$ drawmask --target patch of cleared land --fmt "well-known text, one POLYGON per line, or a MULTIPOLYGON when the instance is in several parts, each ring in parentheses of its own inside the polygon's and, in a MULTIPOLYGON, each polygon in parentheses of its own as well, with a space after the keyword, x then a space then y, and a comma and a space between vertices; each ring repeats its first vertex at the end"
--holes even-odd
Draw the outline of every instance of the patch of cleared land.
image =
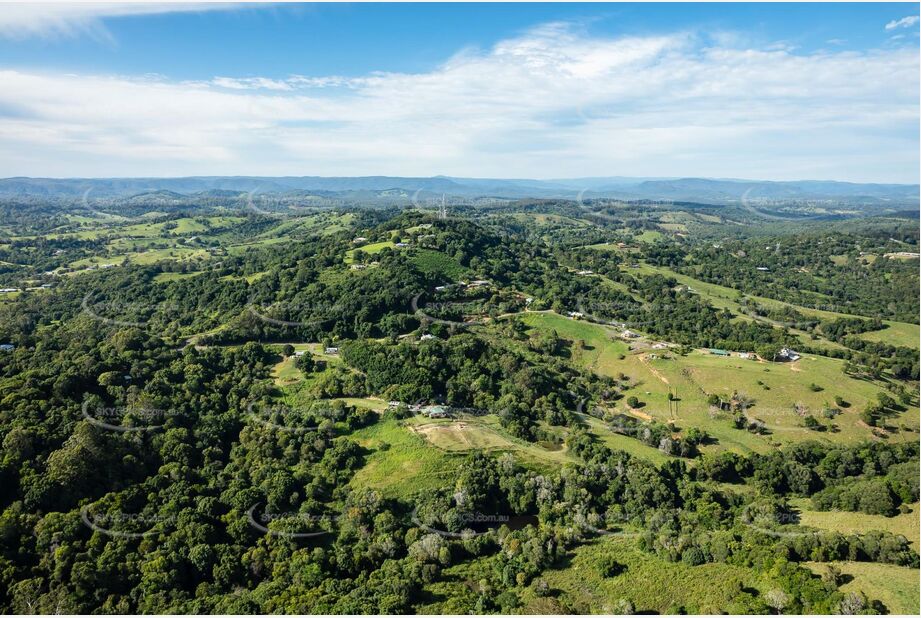
POLYGON ((817 573, 825 572, 826 564, 831 564, 837 567, 843 575, 850 576, 852 580, 839 587, 843 592, 863 592, 868 598, 882 602, 890 614, 919 615, 919 570, 894 565, 860 562, 833 562, 831 563, 805 563, 805 565, 817 573))

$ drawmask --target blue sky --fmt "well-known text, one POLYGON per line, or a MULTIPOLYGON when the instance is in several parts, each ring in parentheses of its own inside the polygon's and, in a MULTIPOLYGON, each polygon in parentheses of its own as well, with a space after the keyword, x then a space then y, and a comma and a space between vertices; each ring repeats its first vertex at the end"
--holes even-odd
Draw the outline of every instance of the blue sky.
POLYGON ((132 5, 20 5, 0 14, 0 176, 159 176, 201 174, 436 175, 543 178, 610 175, 740 177, 784 179, 810 178, 917 183, 919 163, 918 4, 534 4, 132 5))

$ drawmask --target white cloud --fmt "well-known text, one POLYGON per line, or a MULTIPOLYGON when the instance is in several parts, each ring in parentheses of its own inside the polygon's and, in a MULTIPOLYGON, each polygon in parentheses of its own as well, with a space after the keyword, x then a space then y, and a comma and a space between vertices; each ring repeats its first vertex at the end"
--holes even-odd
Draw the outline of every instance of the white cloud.
POLYGON ((12 39, 23 39, 33 37, 44 37, 87 35, 97 39, 112 41, 111 35, 102 23, 105 18, 136 16, 178 12, 221 10, 233 8, 232 4, 195 2, 187 3, 166 2, 156 3, 130 2, 126 3, 83 3, 71 2, 63 3, 20 2, 16 3, 4 3, 0 12, 0 37, 12 39))
POLYGON ((0 167, 6 174, 75 176, 227 174, 433 175, 561 177, 599 175, 688 175, 900 181, 918 181, 919 57, 916 48, 801 53, 785 47, 759 49, 703 43, 714 39, 687 33, 644 37, 596 38, 583 36, 562 24, 553 24, 499 43, 487 51, 462 51, 432 71, 421 73, 375 73, 362 76, 217 77, 207 82, 173 82, 159 78, 48 74, 12 69, 0 70, 0 167))
POLYGON ((885 25, 885 30, 891 30, 903 27, 911 27, 917 24, 921 21, 921 16, 907 16, 898 20, 893 20, 885 25))

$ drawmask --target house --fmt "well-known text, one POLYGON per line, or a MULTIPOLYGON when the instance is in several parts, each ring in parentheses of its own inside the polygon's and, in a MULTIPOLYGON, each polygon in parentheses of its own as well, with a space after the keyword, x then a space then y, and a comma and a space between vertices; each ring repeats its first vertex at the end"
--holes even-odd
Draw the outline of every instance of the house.
POLYGON ((791 349, 785 347, 780 350, 778 354, 779 358, 791 361, 795 361, 800 359, 801 355, 791 349))
POLYGON ((367 265, 363 264, 354 264, 350 265, 350 270, 362 270, 367 268, 367 265))
POLYGON ((730 354, 727 350, 710 348, 708 351, 712 355, 728 357, 730 354))
POLYGON ((443 286, 437 286, 435 287, 435 291, 444 291, 448 289, 450 287, 446 285, 441 285, 443 286))
POLYGON ((753 358, 754 354, 746 352, 740 352, 739 354, 739 358, 744 359, 749 359, 753 358))
POLYGON ((324 351, 325 355, 338 355, 339 353, 339 348, 337 347, 326 347, 324 351))
POLYGON ((0 344, 0 352, 12 352, 15 348, 16 347, 12 344, 0 344))
POLYGON ((301 350, 299 351, 295 351, 294 353, 294 357, 302 357, 305 353, 305 351, 301 350))
POLYGON ((426 333, 426 334, 421 335, 420 340, 420 341, 424 341, 434 339, 435 337, 434 335, 426 333))
POLYGON ((353 239, 353 244, 363 243, 368 241, 368 238, 361 236, 360 236, 353 239))
POLYGON ((762 267, 756 267, 756 270, 760 271, 765 272, 769 271, 769 269, 770 268, 761 266, 762 267))
POLYGON ((480 287, 489 286, 490 282, 486 280, 474 280, 469 283, 467 287, 480 287))
POLYGON ((9 293, 21 291, 19 288, 2 288, 1 290, 0 288, 0 293, 9 293))
POLYGON ((581 270, 576 273, 579 275, 583 275, 583 276, 587 275, 591 275, 594 274, 592 270, 581 270))
POLYGON ((430 418, 448 418, 452 415, 445 407, 438 405, 432 405, 434 406, 429 406, 424 409, 424 413, 430 418))
POLYGON ((574 319, 580 319, 584 317, 584 314, 581 312, 568 311, 567 314, 570 317, 574 319))
POLYGON ((409 244, 404 242, 397 242, 396 244, 395 242, 395 247, 400 248, 404 248, 408 246, 409 246, 409 244))
POLYGON ((534 299, 531 297, 527 297, 525 300, 526 305, 530 305, 533 301, 534 299))
POLYGON ((400 401, 392 400, 387 402, 388 408, 395 408, 402 404, 401 403, 400 401))
POLYGON ((624 330, 621 334, 622 337, 631 339, 634 338, 638 338, 639 334, 629 330, 624 330))

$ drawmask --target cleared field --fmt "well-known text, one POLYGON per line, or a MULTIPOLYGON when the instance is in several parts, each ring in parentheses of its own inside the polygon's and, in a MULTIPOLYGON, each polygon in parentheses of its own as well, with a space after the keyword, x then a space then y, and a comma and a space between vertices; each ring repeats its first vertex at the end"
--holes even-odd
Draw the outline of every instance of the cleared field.
POLYGON ((467 274, 468 270, 455 260, 455 259, 440 252, 422 249, 416 249, 411 259, 421 271, 431 274, 439 274, 453 280, 457 280, 467 274))
POLYGON ((271 374, 276 384, 280 386, 293 384, 301 380, 302 374, 297 368, 295 364, 295 357, 292 356, 284 359, 273 367, 271 374))
MULTIPOLYGON (((732 450, 738 452, 764 452, 776 446, 806 440, 842 443, 855 443, 874 438, 870 428, 860 422, 859 412, 884 389, 884 384, 850 378, 843 373, 843 361, 809 354, 794 363, 772 363, 741 359, 736 356, 718 357, 699 350, 685 356, 663 351, 669 358, 652 359, 647 355, 654 350, 629 351, 624 341, 612 340, 614 329, 582 321, 576 321, 551 313, 528 313, 519 318, 532 328, 553 329, 563 338, 586 341, 585 350, 572 345, 573 361, 600 374, 615 377, 622 373, 630 377, 629 387, 624 392, 625 397, 636 396, 643 404, 640 412, 661 422, 673 422, 679 431, 694 427, 706 430, 717 441, 703 450, 732 450), (749 398, 748 416, 763 420, 771 433, 758 435, 734 428, 730 415, 713 411, 706 400, 712 392, 728 400, 734 392, 749 398), (835 394, 841 396, 852 405, 834 419, 837 432, 807 430, 795 407, 822 420, 823 408, 834 405, 835 394), (679 397, 677 412, 669 413, 668 397, 669 389, 679 397), (812 383, 823 389, 815 392, 812 383)), ((888 422, 893 428, 889 440, 917 440, 919 425, 918 407, 911 407, 888 422), (911 431, 902 432, 895 428, 901 424, 911 431)), ((659 451, 643 447, 631 452, 648 456, 659 451)), ((622 400, 614 407, 621 412, 626 411, 622 400)), ((622 436, 616 436, 617 441, 638 442, 622 436)), ((604 433, 604 426, 592 428, 604 433)))
POLYGON ((761 577, 750 569, 717 563, 694 566, 667 562, 636 548, 634 539, 605 537, 575 549, 573 557, 565 567, 546 570, 541 575, 553 590, 560 591, 554 598, 537 598, 531 589, 522 590, 523 613, 610 613, 615 610, 613 604, 622 599, 631 601, 637 613, 670 613, 711 614, 731 611, 733 595, 742 587, 760 590, 764 587, 761 577), (604 577, 598 567, 601 558, 611 556, 626 567, 625 573, 614 577, 604 577))
POLYGON ((346 251, 344 263, 349 264, 354 263, 354 253, 359 250, 366 254, 371 255, 377 254, 386 248, 397 249, 394 242, 390 241, 381 241, 383 242, 371 243, 346 251))
POLYGON ((434 447, 422 437, 417 435, 395 420, 383 420, 352 433, 349 437, 370 451, 365 466, 358 470, 349 483, 354 487, 378 489, 387 497, 408 497, 417 491, 431 489, 449 485, 462 458, 434 447))
POLYGON ((646 230, 641 233, 635 236, 635 239, 640 242, 649 243, 653 243, 664 238, 664 235, 660 232, 652 230, 646 230))
POLYGON ((859 338, 869 341, 876 341, 886 343, 892 345, 898 345, 915 348, 919 348, 919 340, 921 340, 921 325, 888 321, 883 321, 888 327, 884 329, 860 334, 859 338))
MULTIPOLYGON (((728 309, 736 314, 741 314, 741 307, 738 302, 739 292, 733 288, 705 282, 686 275, 677 273, 669 268, 653 266, 643 263, 636 269, 625 269, 625 272, 643 275, 658 274, 676 279, 679 283, 689 286, 715 307, 728 309)), ((892 345, 918 348, 921 337, 921 325, 883 320, 888 328, 861 334, 861 338, 872 341, 879 341, 892 345)), ((804 307, 764 297, 747 295, 747 297, 765 307, 778 309, 786 306, 808 316, 829 320, 856 316, 847 314, 804 307)), ((746 315, 741 317, 748 319, 746 315)), ((816 342, 810 342, 813 346, 816 342)))
POLYGON ((531 312, 521 315, 520 320, 532 329, 553 330, 561 337, 574 342, 580 340, 584 342, 584 347, 572 346, 572 359, 577 364, 602 374, 611 375, 622 362, 621 357, 629 353, 627 344, 616 338, 617 331, 611 328, 580 320, 575 320, 550 312, 543 313, 531 312))
POLYGON ((802 525, 839 532, 843 534, 864 533, 870 530, 882 530, 905 536, 912 544, 915 550, 919 550, 919 533, 919 506, 917 502, 911 505, 911 512, 889 517, 852 512, 832 511, 827 512, 810 510, 810 501, 799 499, 790 502, 800 510, 800 521, 802 525))
POLYGON ((566 450, 523 441, 504 432, 496 415, 472 416, 462 415, 457 419, 429 419, 422 415, 405 420, 406 429, 421 437, 434 448, 440 449, 450 453, 463 453, 476 450, 483 450, 497 453, 506 452, 512 453, 523 463, 531 466, 555 468, 562 464, 576 461, 566 450))
POLYGON ((173 273, 163 272, 165 273, 160 273, 154 277, 154 281, 160 283, 165 283, 190 278, 201 274, 200 272, 180 273, 173 273))
POLYGON ((477 450, 510 449, 515 446, 502 436, 486 427, 481 425, 459 421, 443 423, 430 423, 418 425, 410 425, 409 429, 429 442, 434 446, 443 450, 460 452, 474 449, 477 450))
POLYGON ((824 572, 827 564, 831 564, 840 569, 841 573, 853 579, 839 587, 846 592, 863 592, 868 598, 882 602, 889 614, 919 615, 919 570, 910 568, 884 564, 857 562, 833 562, 831 563, 803 563, 818 574, 824 572))

